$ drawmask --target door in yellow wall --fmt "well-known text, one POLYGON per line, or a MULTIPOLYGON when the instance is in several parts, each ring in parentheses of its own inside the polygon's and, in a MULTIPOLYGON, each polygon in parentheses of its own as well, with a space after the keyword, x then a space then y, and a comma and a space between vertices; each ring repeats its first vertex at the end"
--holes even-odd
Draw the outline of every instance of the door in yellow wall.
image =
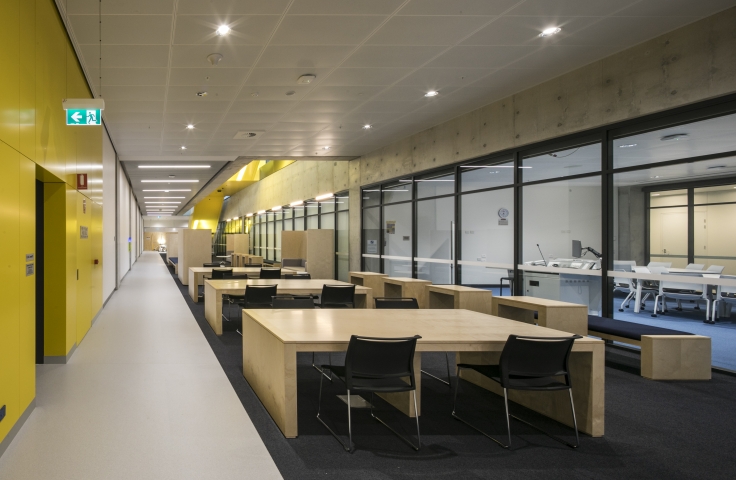
POLYGON ((78 274, 77 279, 77 292, 76 343, 79 344, 89 329, 91 324, 92 313, 91 309, 92 289, 92 240, 90 234, 92 227, 92 206, 90 200, 80 193, 75 191, 76 196, 77 216, 76 242, 77 260, 76 265, 78 274))

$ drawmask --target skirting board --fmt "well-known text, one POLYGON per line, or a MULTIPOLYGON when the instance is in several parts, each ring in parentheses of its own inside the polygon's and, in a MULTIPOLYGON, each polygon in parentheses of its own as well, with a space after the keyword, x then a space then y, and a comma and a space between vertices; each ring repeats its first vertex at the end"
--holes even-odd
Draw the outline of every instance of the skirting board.
POLYGON ((67 355, 63 356, 44 356, 44 364, 66 364, 69 360, 77 348, 77 344, 75 343, 67 355))
POLYGON ((10 445, 17 434, 30 416, 36 405, 36 399, 34 398, 19 418, 15 424, 10 430, 5 438, 0 443, 0 458, 2 456, 10 445))

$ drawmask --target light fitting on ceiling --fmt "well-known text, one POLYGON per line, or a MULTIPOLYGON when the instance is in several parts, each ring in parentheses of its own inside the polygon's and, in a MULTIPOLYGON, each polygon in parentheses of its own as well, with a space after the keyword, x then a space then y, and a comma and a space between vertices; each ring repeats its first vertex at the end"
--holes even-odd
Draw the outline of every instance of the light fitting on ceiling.
POLYGON ((181 150, 185 150, 188 148, 185 146, 181 146, 181 150))
POLYGON ((300 84, 308 84, 306 85, 313 83, 316 79, 316 75, 312 74, 303 74, 305 75, 301 75, 297 80, 297 83, 300 84))
POLYGON ((303 205, 304 202, 301 200, 293 202, 290 203, 291 208, 292 207, 296 206, 303 205))
POLYGON ((252 217, 253 215, 253 213, 250 213, 246 214, 246 217, 252 217))
POLYGON ((270 210, 274 211, 278 211, 282 209, 282 206, 275 206, 270 210))
POLYGON ((169 178, 175 178, 175 175, 169 175, 169 178))
POLYGON ((287 96, 291 96, 295 94, 296 92, 292 90, 293 91, 288 91, 284 94, 287 96))
POLYGON ((265 214, 266 212, 265 210, 261 210, 257 212, 258 215, 265 214))
POLYGON ((155 189, 152 190, 148 189, 144 189, 143 192, 163 192, 167 193, 172 192, 191 192, 191 189, 169 189, 171 190, 155 189))
POLYGON ((324 150, 328 150, 332 147, 328 146, 324 146, 323 148, 324 150))
POLYGON ((195 179, 193 180, 141 180, 142 183, 197 183, 200 181, 195 179))
POLYGON ((213 66, 217 66, 222 59, 224 58, 222 54, 217 53, 214 53, 210 54, 206 57, 208 62, 213 66))
POLYGON ((328 193, 326 194, 325 194, 315 197, 315 200, 319 201, 328 199, 334 197, 334 194, 332 193, 328 193))
POLYGON ((678 133, 676 134, 666 135, 660 138, 661 141, 673 141, 684 140, 688 139, 689 134, 685 133, 678 133))
POLYGON ((428 91, 424 96, 429 98, 437 96, 440 93, 437 91, 431 90, 433 91, 428 91))
POLYGON ((372 128, 372 125, 370 124, 366 124, 362 127, 364 130, 368 130, 372 128))
POLYGON ((539 37, 543 37, 542 38, 551 36, 556 34, 560 32, 562 28, 558 27, 551 27, 542 31, 539 35, 539 37))
POLYGON ((191 130, 195 128, 193 124, 189 124, 185 127, 189 130, 191 130))
POLYGON ((209 165, 139 165, 138 168, 151 169, 206 169, 212 167, 209 165))
POLYGON ((147 196, 143 198, 146 199, 183 199, 186 197, 173 197, 159 196, 147 197, 147 196))
POLYGON ((631 148, 637 146, 637 144, 633 143, 635 144, 629 144, 619 145, 619 148, 631 148))
POLYGON ((207 91, 200 91, 195 94, 200 97, 204 97, 207 96, 207 91))
POLYGON ((225 25, 221 25, 216 29, 215 34, 218 36, 226 36, 231 30, 229 26, 225 25))
POLYGON ((168 201, 146 201, 145 204, 181 204, 181 202, 177 201, 172 202, 168 201))

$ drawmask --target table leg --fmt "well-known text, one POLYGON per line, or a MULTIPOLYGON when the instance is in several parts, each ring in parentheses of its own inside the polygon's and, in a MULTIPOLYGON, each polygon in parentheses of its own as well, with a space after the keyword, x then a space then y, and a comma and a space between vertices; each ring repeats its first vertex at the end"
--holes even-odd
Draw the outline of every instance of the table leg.
POLYGON ((189 272, 189 279, 188 292, 191 299, 195 302, 197 302, 197 296, 198 291, 196 279, 196 274, 191 269, 189 272))
POLYGON ((372 292, 368 292, 364 293, 355 293, 355 307, 358 308, 370 308, 370 309, 374 308, 374 305, 372 292))
POLYGON ((640 309, 642 292, 641 279, 639 279, 637 283, 636 293, 635 298, 635 302, 634 313, 639 313, 640 309))
MULTIPOLYGON (((415 417, 414 405, 411 392, 402 392, 398 393, 394 393, 376 394, 379 396, 409 417, 415 417)), ((417 398, 417 407, 419 410, 419 415, 421 415, 421 352, 415 352, 414 361, 414 367, 417 398)))

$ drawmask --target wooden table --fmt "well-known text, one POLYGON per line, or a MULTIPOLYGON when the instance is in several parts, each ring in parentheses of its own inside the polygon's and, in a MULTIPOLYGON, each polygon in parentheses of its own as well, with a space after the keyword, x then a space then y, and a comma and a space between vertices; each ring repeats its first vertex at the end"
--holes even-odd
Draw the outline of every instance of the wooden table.
MULTIPOLYGON (((205 283, 205 315, 206 319, 217 335, 222 335, 222 294, 242 294, 248 285, 277 285, 277 293, 301 295, 311 294, 316 295, 321 294, 324 285, 352 285, 345 282, 334 280, 319 280, 279 279, 227 280, 217 280, 207 279, 205 283)), ((356 286, 355 293, 356 309, 373 308, 373 297, 371 288, 356 286)))
MULTIPOLYGON (((203 285, 205 276, 211 274, 213 268, 221 268, 228 269, 232 268, 233 274, 238 275, 246 274, 253 275, 257 278, 260 273, 261 267, 190 267, 188 276, 189 280, 188 290, 193 302, 198 303, 198 286, 203 285)), ((281 271, 282 278, 287 274, 299 273, 297 271, 290 268, 282 268, 281 271)))
MULTIPOLYGON (((297 352, 323 352, 346 351, 351 334, 380 337, 409 337, 417 334, 422 336, 417 345, 414 364, 416 378, 418 410, 421 415, 421 352, 459 351, 465 360, 491 364, 497 361, 510 334, 550 337, 568 336, 568 333, 465 310, 382 310, 381 314, 363 309, 333 310, 251 310, 243 310, 243 374, 285 436, 291 438, 298 436, 296 362, 297 352)), ((604 430, 605 345, 601 340, 585 337, 575 341, 570 358, 570 364, 576 412, 580 431, 596 436, 603 436, 604 430)), ((548 392, 509 391, 509 399, 568 425, 573 425, 567 391, 548 392)), ((409 393, 395 393, 382 396, 406 414, 415 415, 409 393)), ((469 374, 475 372, 464 372, 462 377, 497 393, 502 391, 469 374)))
POLYGON ((502 297, 493 297, 493 309, 492 314, 505 318, 538 325, 580 335, 586 336, 588 329, 588 306, 560 301, 528 296, 506 296, 502 297), (538 319, 534 319, 535 310, 538 314, 538 319))
POLYGON ((427 291, 427 304, 425 308, 434 309, 464 309, 492 315, 492 304, 493 296, 491 291, 471 287, 452 285, 430 285, 426 287, 427 291))
POLYGON ((383 277, 381 280, 383 284, 383 296, 391 298, 416 298, 420 308, 424 308, 427 303, 427 293, 426 286, 431 285, 432 281, 409 278, 399 277, 383 277))
POLYGON ((349 283, 356 285, 370 287, 373 291, 374 298, 384 296, 382 278, 389 276, 387 274, 371 272, 349 272, 349 283))

